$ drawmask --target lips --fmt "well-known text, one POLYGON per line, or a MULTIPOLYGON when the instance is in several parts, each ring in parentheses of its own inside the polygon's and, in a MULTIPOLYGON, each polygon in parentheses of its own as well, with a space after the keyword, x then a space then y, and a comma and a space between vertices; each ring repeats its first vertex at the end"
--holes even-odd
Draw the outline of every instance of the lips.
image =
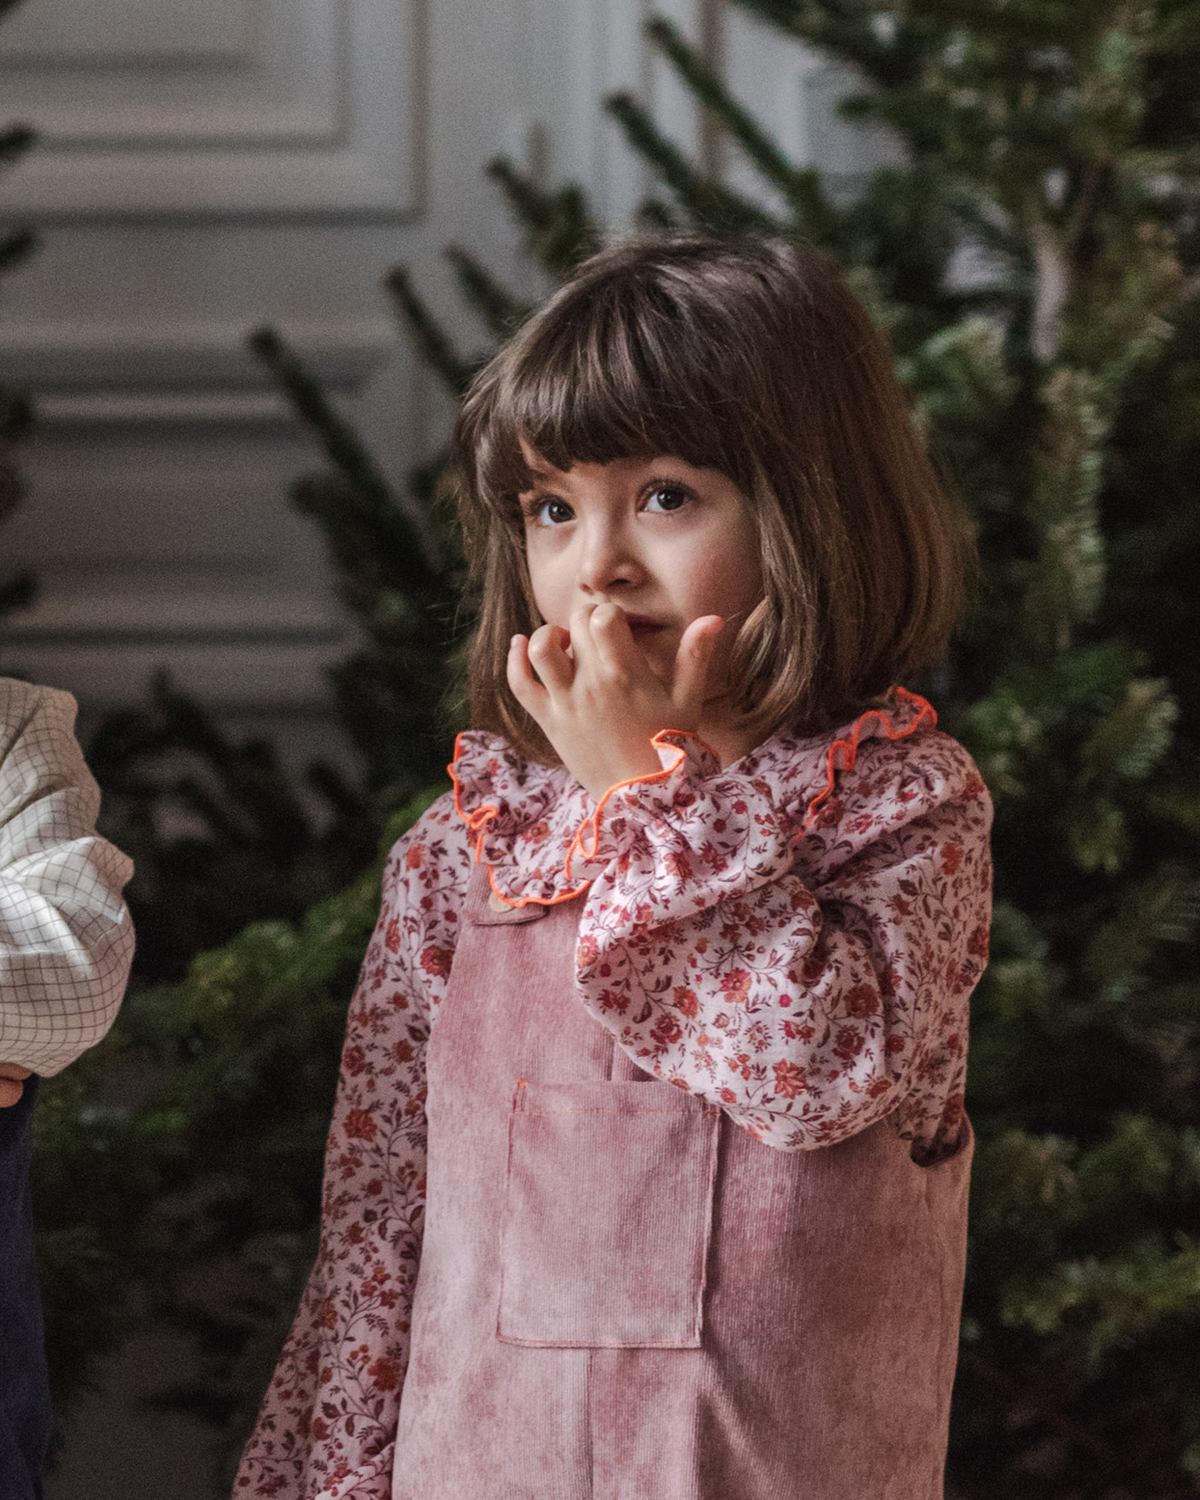
POLYGON ((660 623, 649 618, 635 614, 626 613, 626 621, 635 640, 647 637, 662 631, 665 627, 660 623))

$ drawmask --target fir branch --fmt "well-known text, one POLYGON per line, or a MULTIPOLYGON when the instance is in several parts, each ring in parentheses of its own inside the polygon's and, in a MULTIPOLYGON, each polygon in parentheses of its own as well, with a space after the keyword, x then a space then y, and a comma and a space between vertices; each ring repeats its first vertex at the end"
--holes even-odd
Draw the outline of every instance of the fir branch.
POLYGON ((639 231, 649 234, 677 234, 685 227, 669 206, 657 198, 647 198, 640 202, 636 211, 636 223, 639 231))
POLYGON ((32 573, 24 573, 0 583, 0 616, 29 607, 35 599, 37 590, 36 579, 32 573))
POLYGON ((14 163, 27 153, 36 140, 36 134, 30 126, 18 124, 0 130, 0 170, 14 163))
POLYGON ((1105 443, 1109 425, 1097 408, 1095 384, 1083 372, 1060 368, 1042 390, 1044 417, 1034 485, 1027 510, 1038 537, 1038 555, 1023 601, 1023 612, 1030 639, 1047 652, 1063 652, 1069 647, 1074 626, 1092 616, 1102 596, 1105 574, 1104 541, 1097 510, 1097 497, 1103 476, 1105 443))
POLYGON ((1121 1455, 1103 1437, 1078 1423, 1063 1411, 1055 1394, 1033 1387, 1026 1381, 1017 1381, 976 1349, 965 1343, 960 1346, 959 1359, 972 1374, 1003 1391, 1012 1409, 1031 1410, 1072 1445, 1082 1448, 1100 1462, 1106 1472, 1112 1473, 1119 1466, 1121 1455))
POLYGON ((532 306, 509 293, 486 269, 482 264, 461 247, 453 244, 445 247, 443 253, 453 266, 458 284, 466 301, 483 319, 490 332, 499 340, 507 338, 532 313, 532 306))
POLYGON ((304 778, 305 784, 313 789, 325 803, 332 808, 337 816, 346 819, 364 817, 367 812, 367 804, 360 789, 349 780, 342 770, 323 760, 316 760, 307 767, 304 778))
POLYGON ((799 228, 812 239, 825 243, 832 237, 836 215, 821 190, 818 173, 792 164, 772 137, 730 93, 717 73, 705 62, 673 23, 660 17, 646 24, 648 38, 663 52, 692 94, 719 120, 767 182, 781 191, 796 213, 799 228))
POLYGON ((1082 955, 1081 976, 1094 994, 1106 1004, 1126 1000, 1135 980, 1163 944, 1189 942, 1200 919, 1200 880, 1184 866, 1171 861, 1159 865, 1146 879, 1133 882, 1119 896, 1112 917, 1091 932, 1082 955))
POLYGON ((384 505, 395 504, 390 488, 351 426, 333 407, 317 381, 274 328, 262 327, 249 334, 248 346, 266 365, 301 417, 315 434, 332 463, 355 489, 384 505))
POLYGON ((450 444, 448 444, 425 461, 412 467, 407 474, 407 492, 412 502, 425 519, 426 529, 436 548, 443 579, 452 596, 460 592, 462 560, 462 536, 456 513, 454 485, 451 481, 453 459, 450 444))
POLYGON ((430 560, 428 540, 395 501, 382 505, 379 496, 360 489, 341 474, 316 474, 298 480, 292 488, 293 503, 298 510, 319 522, 341 571, 343 597, 370 626, 381 590, 392 587, 421 600, 428 596, 439 574, 430 560))
POLYGON ((569 184, 555 191, 544 191, 505 158, 497 157, 488 164, 487 173, 500 187, 526 233, 532 250, 541 265, 553 276, 563 278, 581 261, 601 247, 602 237, 588 210, 585 196, 577 185, 569 184))
POLYGON ((408 491, 426 515, 432 516, 439 498, 441 480, 449 462, 449 451, 442 451, 426 463, 415 465, 408 473, 408 491))
POLYGON ((23 262, 36 250, 38 242, 36 234, 30 228, 22 227, 7 234, 0 242, 0 275, 7 272, 23 262))
POLYGON ((1200 47, 1200 4, 1192 3, 1184 6, 1174 14, 1157 16, 1154 30, 1142 41, 1146 56, 1188 56, 1200 47))
MULTIPOLYGON (((274 329, 263 327, 250 334, 249 346, 267 365, 301 417, 312 429, 343 482, 341 495, 347 520, 353 515, 373 533, 376 547, 385 535, 395 556, 390 559, 403 586, 422 591, 429 587, 432 563, 429 541, 405 511, 349 423, 336 412, 316 380, 274 329)), ((336 546, 341 522, 337 508, 316 504, 302 483, 296 487, 297 503, 320 520, 331 542, 336 546)))
POLYGON ((962 227, 978 238, 984 247, 1000 256, 1011 265, 1020 262, 1027 254, 1027 244, 1013 219, 984 186, 961 175, 938 172, 940 192, 948 210, 962 227))
POLYGON ((912 83, 919 77, 925 61, 920 28, 914 21, 910 9, 902 16, 891 13, 892 28, 879 25, 880 7, 851 0, 734 0, 743 10, 842 62, 850 61, 879 87, 890 88, 912 83))
POLYGON ((454 396, 459 396, 465 391, 476 369, 475 363, 463 358, 455 349, 449 337, 436 321, 413 287, 409 273, 405 267, 394 267, 385 278, 385 285, 422 360, 440 376, 454 396))
POLYGON ((937 23, 942 36, 958 28, 980 38, 1014 38, 1023 46, 1032 48, 1058 41, 1076 41, 1081 33, 1081 8, 1069 0, 1005 0, 1001 5, 992 0, 919 0, 922 21, 937 23))
POLYGON ((1172 744, 1178 707, 1163 679, 1134 679, 1128 683, 1124 699, 1102 718, 1080 748, 1081 788, 1097 782, 1106 785, 1119 780, 1145 780, 1166 755, 1172 744))
POLYGON ((11 392, 0 387, 0 442, 17 442, 29 435, 33 427, 34 419, 33 404, 28 395, 22 392, 11 392))
MULTIPOLYGON (((1170 1251, 1148 1239, 1121 1254, 1063 1262, 1038 1280, 1014 1286, 1002 1302, 1002 1317, 1012 1326, 1027 1326, 1044 1335, 1058 1332, 1070 1316, 1084 1325, 1083 1339, 1088 1367, 1097 1373, 1106 1359, 1165 1320, 1195 1315, 1200 1277, 1200 1246, 1186 1241, 1170 1251)), ((1123 1468, 1136 1470, 1137 1462, 1126 1455, 1123 1468)))
POLYGON ((784 224, 722 184, 702 176, 675 145, 661 133, 650 115, 634 97, 627 93, 618 93, 606 99, 606 109, 617 120, 634 150, 651 163, 690 214, 698 226, 718 235, 779 235, 787 230, 784 224))

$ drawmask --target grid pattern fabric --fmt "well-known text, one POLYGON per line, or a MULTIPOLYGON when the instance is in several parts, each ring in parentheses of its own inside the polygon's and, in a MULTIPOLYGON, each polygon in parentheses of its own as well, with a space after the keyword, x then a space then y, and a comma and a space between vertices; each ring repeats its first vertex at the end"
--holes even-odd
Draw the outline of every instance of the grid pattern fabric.
POLYGON ((66 693, 0 677, 0 1061, 20 1064, 41 1075, 55 1075, 103 1037, 116 1015, 127 982, 134 942, 132 923, 120 893, 132 874, 132 861, 94 832, 100 796, 74 735, 76 702, 66 693))

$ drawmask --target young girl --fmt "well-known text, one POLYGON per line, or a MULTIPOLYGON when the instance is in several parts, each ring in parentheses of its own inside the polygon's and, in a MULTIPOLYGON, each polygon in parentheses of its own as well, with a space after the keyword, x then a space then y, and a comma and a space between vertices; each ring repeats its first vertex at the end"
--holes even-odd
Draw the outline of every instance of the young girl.
POLYGON ((430 1500, 938 1500, 961 1297, 971 1132, 963 1108, 968 998, 986 961, 989 800, 973 764, 920 697, 889 687, 942 652, 960 595, 965 534, 913 434, 881 340, 826 260, 807 249, 688 240, 626 245, 594 256, 481 374, 467 397, 456 431, 467 545, 483 577, 483 608, 469 673, 474 730, 459 737, 447 793, 394 848, 386 868, 382 912, 352 1005, 327 1159, 321 1252, 236 1483, 241 1496, 430 1500))

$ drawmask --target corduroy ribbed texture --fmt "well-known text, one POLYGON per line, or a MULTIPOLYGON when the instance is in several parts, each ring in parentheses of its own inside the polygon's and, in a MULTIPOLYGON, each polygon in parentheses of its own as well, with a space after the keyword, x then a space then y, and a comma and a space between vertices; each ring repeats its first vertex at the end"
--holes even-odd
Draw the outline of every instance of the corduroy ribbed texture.
POLYGON ((685 1092, 660 1086, 606 1081, 569 1084, 519 1084, 514 1098, 501 1248, 501 1283, 498 1331, 500 1339, 525 1345, 583 1347, 699 1347, 719 1129, 719 1112, 685 1092))
POLYGON ((571 984, 580 903, 493 911, 483 870, 473 876, 451 980, 429 1047, 429 1204, 396 1451, 395 1500, 940 1500, 963 1274, 970 1129, 957 1155, 933 1168, 918 1168, 888 1120, 834 1146, 794 1154, 767 1148, 699 1100, 643 1073, 576 1001, 571 984))

